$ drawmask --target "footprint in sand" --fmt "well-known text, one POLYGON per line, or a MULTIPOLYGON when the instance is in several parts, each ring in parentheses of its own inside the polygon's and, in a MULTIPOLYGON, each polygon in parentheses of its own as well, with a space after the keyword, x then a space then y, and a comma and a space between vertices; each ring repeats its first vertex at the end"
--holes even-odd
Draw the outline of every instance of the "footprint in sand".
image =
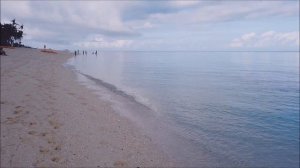
POLYGON ((60 128, 61 124, 56 121, 52 119, 49 119, 49 124, 55 129, 56 129, 60 128))
POLYGON ((37 123, 35 122, 29 122, 28 125, 31 126, 37 125, 37 123))
MULTIPOLYGON (((55 115, 55 113, 53 112, 47 116, 50 117, 51 117, 55 115)), ((52 111, 56 111, 58 110, 54 108, 49 109, 52 111)))
POLYGON ((126 161, 120 161, 122 160, 114 162, 114 166, 117 167, 128 167, 128 165, 126 161))
POLYGON ((50 150, 46 148, 40 147, 39 153, 40 151, 41 154, 45 154, 49 153, 50 150))
POLYGON ((51 101, 46 102, 51 105, 54 105, 55 103, 51 101))
POLYGON ((83 102, 82 101, 81 105, 87 106, 87 103, 83 102))
POLYGON ((55 146, 54 150, 56 151, 60 151, 61 150, 61 146, 60 145, 56 145, 58 146, 55 146))
POLYGON ((45 137, 49 134, 45 132, 44 133, 40 133, 40 136, 45 137))
MULTIPOLYGON (((20 122, 21 121, 20 119, 22 115, 21 116, 22 111, 23 113, 24 107, 20 106, 16 106, 13 114, 17 115, 14 117, 7 117, 5 122, 4 120, 5 125, 6 124, 15 124, 20 122)), ((26 111, 26 114, 30 113, 26 111)))
POLYGON ((57 163, 60 161, 60 158, 58 157, 54 157, 50 160, 57 163))
POLYGON ((16 110, 15 109, 14 114, 19 114, 23 111, 21 110, 16 110))
POLYGON ((36 131, 29 131, 28 134, 31 135, 36 135, 36 131))
POLYGON ((19 123, 20 119, 20 116, 16 116, 18 117, 7 117, 7 120, 3 122, 6 124, 14 124, 19 123))
POLYGON ((67 94, 74 96, 75 94, 76 93, 68 92, 67 94))
POLYGON ((16 106, 15 109, 14 114, 18 114, 22 112, 23 111, 23 107, 21 106, 16 106))
POLYGON ((55 100, 57 99, 51 96, 47 96, 50 98, 48 99, 55 100))
POLYGON ((52 137, 51 137, 47 139, 48 144, 56 144, 55 139, 52 137))

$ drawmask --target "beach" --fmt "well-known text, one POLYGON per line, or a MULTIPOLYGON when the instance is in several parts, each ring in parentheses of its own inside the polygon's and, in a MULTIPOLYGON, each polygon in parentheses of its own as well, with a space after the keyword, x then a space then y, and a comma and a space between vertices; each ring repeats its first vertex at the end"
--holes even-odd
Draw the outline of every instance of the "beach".
POLYGON ((174 165, 171 160, 149 136, 128 119, 115 112, 112 107, 111 103, 101 99, 90 90, 81 85, 77 80, 76 75, 72 70, 62 66, 72 55, 66 51, 46 52, 42 52, 38 49, 20 48, 13 49, 5 49, 7 56, 1 56, 1 167, 117 167, 164 167, 174 165))

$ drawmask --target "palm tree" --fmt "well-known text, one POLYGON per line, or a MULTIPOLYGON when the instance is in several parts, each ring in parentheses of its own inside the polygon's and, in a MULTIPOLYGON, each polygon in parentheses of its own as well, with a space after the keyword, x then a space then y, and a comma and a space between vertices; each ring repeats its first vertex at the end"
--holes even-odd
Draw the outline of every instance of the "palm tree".
POLYGON ((16 25, 15 19, 13 19, 12 22, 13 25, 16 25))
POLYGON ((0 23, 1 29, 0 44, 2 45, 21 46, 21 41, 23 37, 23 30, 24 26, 22 24, 20 27, 18 23, 16 23, 15 19, 13 19, 11 24, 4 24, 0 23), (17 26, 18 24, 18 28, 17 26))

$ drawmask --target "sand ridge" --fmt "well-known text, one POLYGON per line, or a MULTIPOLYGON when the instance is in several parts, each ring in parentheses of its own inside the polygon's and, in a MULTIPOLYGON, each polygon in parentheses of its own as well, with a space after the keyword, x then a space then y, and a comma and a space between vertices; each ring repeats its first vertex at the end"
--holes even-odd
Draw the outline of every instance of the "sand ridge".
POLYGON ((146 135, 127 119, 114 112, 109 102, 106 102, 100 99, 88 89, 80 85, 76 80, 76 76, 72 71, 65 68, 63 64, 71 55, 65 52, 57 51, 57 54, 46 53, 36 49, 16 48, 14 49, 4 49, 8 56, 1 57, 1 167, 116 167, 150 167, 157 166, 162 167, 171 166, 172 162, 147 135, 146 135))

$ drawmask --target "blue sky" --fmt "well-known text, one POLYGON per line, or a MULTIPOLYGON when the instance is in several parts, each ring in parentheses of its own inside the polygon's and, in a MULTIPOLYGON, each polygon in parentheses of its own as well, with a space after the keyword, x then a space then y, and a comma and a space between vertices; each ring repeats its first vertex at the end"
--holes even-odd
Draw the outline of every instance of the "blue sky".
POLYGON ((8 22, 14 18, 20 23, 25 25, 25 36, 23 42, 34 47, 42 47, 45 43, 49 47, 60 49, 85 49, 120 50, 299 50, 299 1, 186 1, 75 1, 23 1, 1 1, 1 22, 8 22))

